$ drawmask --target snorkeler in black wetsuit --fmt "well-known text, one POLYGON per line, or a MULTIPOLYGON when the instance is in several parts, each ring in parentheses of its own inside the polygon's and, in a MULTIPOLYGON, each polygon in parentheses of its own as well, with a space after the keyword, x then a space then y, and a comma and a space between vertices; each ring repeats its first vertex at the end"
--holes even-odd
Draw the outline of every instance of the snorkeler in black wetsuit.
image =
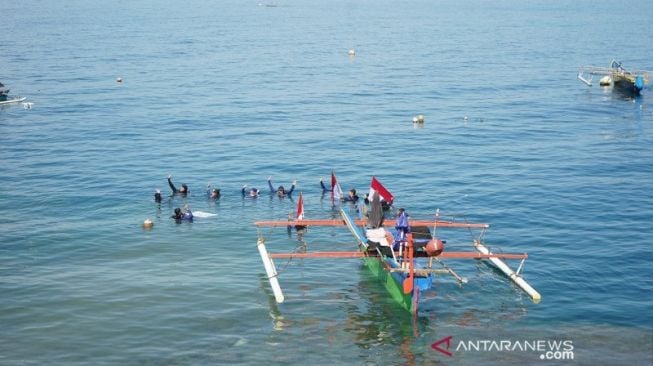
POLYGON ((157 203, 161 203, 162 201, 162 197, 160 189, 156 189, 154 195, 154 201, 157 203))
POLYGON ((189 192, 188 186, 185 184, 181 184, 181 188, 177 189, 172 182, 172 178, 170 174, 167 179, 169 185, 172 191, 173 195, 178 194, 182 196, 186 196, 189 192))
POLYGON ((211 188, 211 184, 210 181, 207 185, 207 196, 209 199, 216 200, 220 198, 221 196, 220 189, 215 188, 211 188))
POLYGON ((297 183, 297 180, 293 181, 292 185, 290 189, 291 190, 285 190, 285 188, 281 185, 275 190, 273 186, 271 181, 271 177, 268 177, 268 180, 267 180, 270 191, 271 195, 272 194, 276 193, 279 198, 282 198, 286 196, 290 196, 294 190, 297 183))
POLYGON ((243 184, 241 191, 243 198, 248 197, 252 198, 256 198, 259 196, 260 190, 256 188, 250 188, 247 194, 246 191, 247 184, 245 184, 244 186, 243 184))
POLYGON ((177 223, 181 223, 183 221, 193 222, 193 215, 190 209, 184 209, 183 212, 181 208, 175 208, 174 213, 175 214, 170 217, 173 218, 177 223))

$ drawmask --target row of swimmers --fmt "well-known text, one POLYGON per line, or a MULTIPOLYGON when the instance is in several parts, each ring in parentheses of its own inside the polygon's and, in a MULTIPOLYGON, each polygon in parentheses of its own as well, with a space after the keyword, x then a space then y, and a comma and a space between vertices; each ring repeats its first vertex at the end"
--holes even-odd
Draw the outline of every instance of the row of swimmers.
MULTIPOLYGON (((270 193, 272 195, 276 194, 279 198, 283 198, 287 196, 291 197, 297 185, 297 180, 293 181, 290 189, 286 189, 282 184, 275 189, 273 185, 270 176, 267 180, 270 193)), ((193 222, 193 213, 187 205, 182 208, 175 208, 174 213, 171 217, 178 222, 186 221, 193 222)), ((178 195, 184 197, 191 193, 187 184, 182 184, 178 189, 172 181, 172 176, 168 175, 167 180, 168 184, 172 192, 172 196, 178 195)), ((241 193, 242 197, 257 198, 261 194, 261 190, 254 188, 247 189, 247 183, 241 187, 241 193)), ((341 201, 356 204, 360 201, 356 189, 351 188, 346 196, 340 198, 341 201)), ((209 182, 206 189, 206 195, 209 199, 218 200, 221 196, 220 188, 212 188, 209 182)), ((160 189, 156 189, 154 196, 155 203, 161 203, 163 199, 160 189)), ((320 185, 323 195, 333 191, 325 185, 322 178, 320 178, 320 185)), ((382 203, 384 211, 390 209, 392 202, 389 203, 384 201, 382 203)), ((370 204, 368 195, 366 194, 364 200, 366 205, 370 204)))
MULTIPOLYGON (((275 194, 281 198, 292 195, 297 184, 296 179, 288 190, 282 185, 278 186, 275 190, 270 177, 268 177, 267 181, 271 196, 273 194, 275 194)), ((183 184, 179 187, 176 187, 172 181, 172 176, 168 175, 167 181, 173 195, 187 196, 190 192, 189 188, 187 184, 183 184)), ((261 190, 254 187, 247 189, 247 183, 241 187, 241 196, 255 198, 261 194, 261 190)), ((209 182, 206 189, 206 194, 209 199, 218 200, 221 196, 221 192, 219 188, 213 188, 209 182)), ((347 196, 342 197, 341 200, 347 202, 358 203, 359 197, 357 194, 356 189, 352 188, 348 192, 347 196)), ((156 189, 154 195, 155 202, 160 203, 163 199, 160 189, 156 189)), ((322 178, 320 178, 320 185, 324 194, 333 191, 325 185, 322 178)), ((364 202, 369 204, 367 194, 364 202)))

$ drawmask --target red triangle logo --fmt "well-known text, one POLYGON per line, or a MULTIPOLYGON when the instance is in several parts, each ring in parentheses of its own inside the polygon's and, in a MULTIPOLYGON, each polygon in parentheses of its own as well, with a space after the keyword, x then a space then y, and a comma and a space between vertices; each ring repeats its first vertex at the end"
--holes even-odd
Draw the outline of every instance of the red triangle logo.
POLYGON ((435 342, 430 347, 439 352, 440 352, 449 357, 452 357, 453 353, 449 351, 451 344, 452 336, 448 336, 446 337, 441 339, 435 342), (446 349, 441 348, 440 345, 442 344, 445 343, 446 347, 446 349))

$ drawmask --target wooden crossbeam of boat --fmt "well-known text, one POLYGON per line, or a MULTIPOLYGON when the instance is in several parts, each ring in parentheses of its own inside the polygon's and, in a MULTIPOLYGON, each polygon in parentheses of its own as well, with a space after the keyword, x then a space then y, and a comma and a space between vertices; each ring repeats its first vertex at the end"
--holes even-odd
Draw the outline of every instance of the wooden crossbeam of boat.
MULTIPOLYGON (((376 253, 366 253, 358 251, 319 251, 317 252, 301 252, 279 253, 272 253, 268 254, 269 258, 274 259, 285 259, 294 258, 298 259, 305 258, 361 258, 367 256, 376 256, 376 253)), ((525 259, 529 256, 526 254, 495 253, 487 254, 472 252, 443 252, 436 258, 445 259, 488 259, 492 258, 507 259, 525 259)), ((426 254, 420 251, 416 253, 415 257, 426 258, 426 254)), ((395 256, 399 257, 399 252, 395 252, 395 256)))
POLYGON ((458 222, 442 220, 410 220, 410 227, 416 227, 423 226, 430 227, 437 226, 437 228, 470 228, 487 229, 490 225, 486 223, 478 223, 458 222))
POLYGON ((287 259, 294 258, 292 259, 311 258, 340 258, 344 259, 349 258, 363 258, 367 254, 359 251, 324 251, 322 252, 306 252, 284 253, 270 253, 269 257, 273 259, 287 259))
POLYGON ((345 224, 342 219, 306 219, 302 220, 278 220, 258 221, 254 224, 259 227, 276 227, 299 226, 344 226, 345 224))
POLYGON ((579 69, 579 74, 601 75, 611 75, 614 71, 614 69, 606 67, 586 66, 584 66, 579 69))
POLYGON ((436 257, 442 259, 488 259, 492 258, 505 259, 525 259, 529 256, 525 253, 521 254, 501 253, 491 253, 487 254, 471 252, 449 252, 445 251, 436 257))
MULTIPOLYGON (((440 269, 425 269, 427 268, 421 269, 414 269, 415 276, 419 276, 423 277, 428 275, 432 273, 439 274, 447 274, 450 272, 444 268, 440 269)), ((393 272, 408 273, 410 269, 404 268, 392 268, 388 271, 393 272)))
MULTIPOLYGON (((259 227, 276 227, 299 226, 344 226, 345 224, 344 220, 340 219, 306 219, 302 220, 278 220, 258 221, 254 224, 259 227)), ((420 227, 418 226, 431 227, 436 226, 439 228, 475 228, 484 229, 489 228, 489 224, 483 223, 475 223, 457 222, 442 220, 411 220, 410 222, 412 227, 420 227)), ((367 219, 358 219, 353 221, 355 225, 361 227, 367 224, 367 219)), ((394 226, 394 221, 391 223, 386 221, 386 226, 394 226)))
MULTIPOLYGON (((585 74, 600 75, 610 75, 618 71, 617 69, 610 67, 587 66, 579 67, 579 71, 585 74)), ((640 75, 644 75, 648 76, 649 74, 653 74, 653 71, 641 70, 626 70, 622 69, 621 73, 627 74, 640 75)))

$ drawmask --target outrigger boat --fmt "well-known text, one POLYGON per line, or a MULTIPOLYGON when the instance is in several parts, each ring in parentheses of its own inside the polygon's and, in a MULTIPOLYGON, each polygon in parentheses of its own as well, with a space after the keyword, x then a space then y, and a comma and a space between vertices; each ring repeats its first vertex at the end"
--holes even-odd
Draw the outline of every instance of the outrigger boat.
MULTIPOLYGON (((410 220, 401 209, 394 227, 385 225, 379 200, 375 193, 372 200, 369 217, 364 219, 355 219, 343 208, 339 209, 340 219, 303 219, 303 205, 298 211, 298 218, 293 220, 259 221, 254 224, 259 228, 268 227, 284 227, 302 230, 306 228, 344 226, 352 233, 358 247, 358 251, 336 251, 269 253, 265 244, 266 238, 259 232, 257 246, 276 301, 281 304, 285 298, 280 286, 274 259, 315 258, 361 258, 369 270, 384 286, 395 301, 408 311, 417 314, 422 293, 431 289, 434 284, 434 275, 440 273, 451 274, 461 285, 468 282, 442 261, 444 259, 467 259, 486 260, 509 278, 519 287, 528 294, 535 303, 541 300, 541 295, 527 283, 521 275, 527 254, 502 254, 494 253, 481 241, 484 231, 489 228, 489 224, 461 222, 440 219, 439 209, 434 220, 410 220), (447 228, 480 229, 481 234, 473 242, 474 252, 468 251, 450 252, 444 251, 445 242, 437 238, 435 230, 447 228), (511 269, 503 260, 521 260, 517 270, 511 269), (418 260, 427 260, 425 265, 418 263, 418 260), (433 267, 434 261, 439 267, 433 267)), ((298 206, 302 204, 302 199, 300 194, 300 202, 298 206)))
POLYGON ((599 83, 602 86, 608 86, 612 85, 616 88, 634 95, 638 95, 649 82, 649 76, 653 72, 641 70, 628 71, 623 68, 621 62, 612 59, 610 67, 585 66, 580 68, 578 74, 577 78, 587 85, 592 87, 592 82, 594 75, 602 76, 599 83))
POLYGON ((26 98, 24 97, 10 97, 9 95, 10 89, 6 88, 4 84, 0 83, 0 105, 21 102, 26 100, 26 98))

